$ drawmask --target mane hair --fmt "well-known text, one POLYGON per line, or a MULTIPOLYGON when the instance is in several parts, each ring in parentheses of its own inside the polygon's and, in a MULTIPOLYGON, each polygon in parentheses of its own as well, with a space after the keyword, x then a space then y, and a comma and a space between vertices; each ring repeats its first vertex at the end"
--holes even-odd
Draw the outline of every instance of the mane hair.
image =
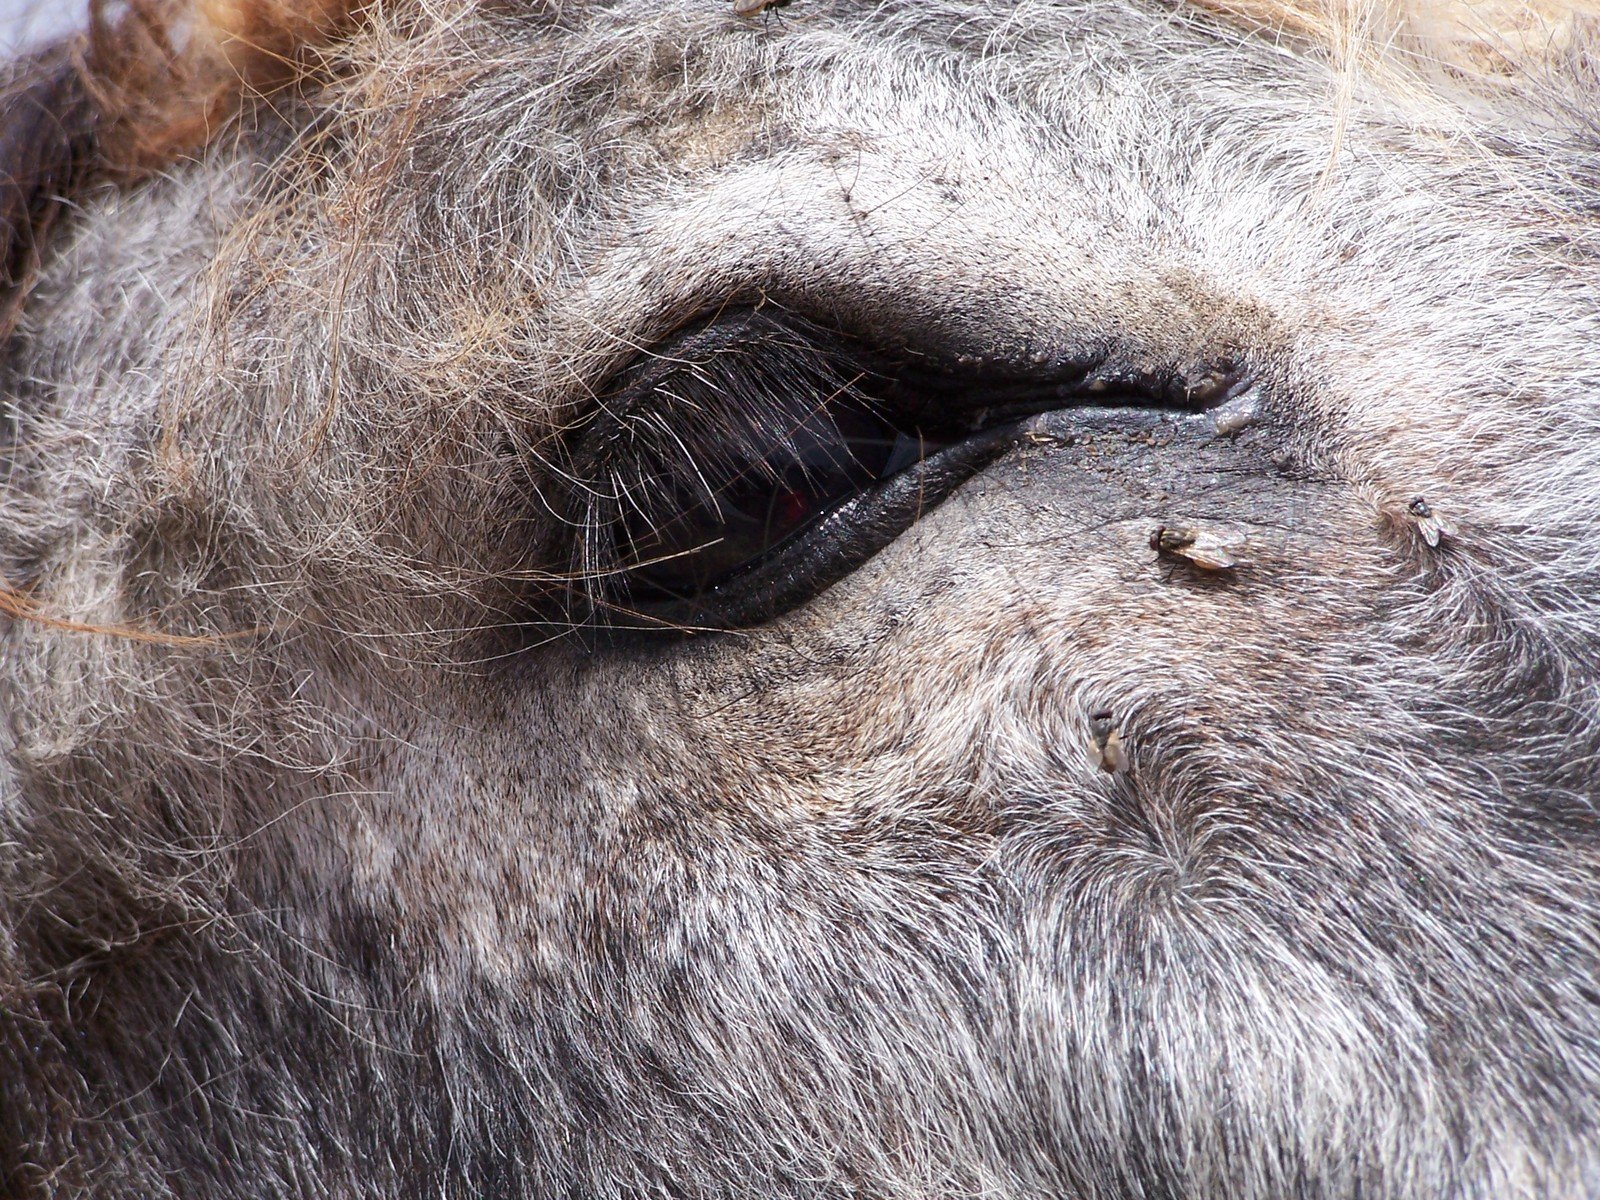
POLYGON ((203 151, 247 101, 266 98, 315 77, 315 52, 352 28, 360 6, 345 0, 135 0, 114 10, 108 0, 92 0, 88 29, 10 65, 0 83, 0 341, 10 335, 56 218, 85 188, 108 178, 131 181, 203 151))
POLYGON ((68 47, 63 46, 17 65, 0 91, 0 341, 12 330, 49 233, 70 196, 76 192, 94 154, 94 110, 84 85, 85 78, 68 47))
POLYGON ((1370 68, 1385 60, 1392 66, 1401 62, 1418 74, 1484 84, 1539 77, 1581 55, 1593 37, 1600 7, 1588 0, 1296 0, 1192 0, 1197 7, 1210 10, 1247 29, 1275 37, 1289 36, 1322 48, 1338 62, 1357 61, 1370 68))

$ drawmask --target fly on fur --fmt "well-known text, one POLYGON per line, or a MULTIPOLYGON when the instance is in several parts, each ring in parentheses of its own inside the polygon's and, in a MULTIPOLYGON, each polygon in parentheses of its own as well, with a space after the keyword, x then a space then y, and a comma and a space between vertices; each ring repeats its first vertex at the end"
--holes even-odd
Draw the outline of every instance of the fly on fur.
POLYGON ((1235 526, 1209 523, 1188 527, 1158 527, 1151 535, 1149 546, 1161 556, 1180 558, 1203 570, 1219 572, 1247 566, 1251 564, 1248 534, 1235 526))
POLYGON ((1090 718, 1091 738, 1089 748, 1091 761, 1102 770, 1111 773, 1122 773, 1128 771, 1129 757, 1112 712, 1108 709, 1095 711, 1090 718))

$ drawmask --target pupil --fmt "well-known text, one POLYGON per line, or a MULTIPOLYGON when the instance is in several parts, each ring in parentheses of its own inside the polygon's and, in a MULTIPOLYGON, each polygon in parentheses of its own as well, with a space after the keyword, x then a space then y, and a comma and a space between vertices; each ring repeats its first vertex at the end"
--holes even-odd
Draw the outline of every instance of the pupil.
POLYGON ((807 492, 799 490, 787 490, 778 497, 775 506, 775 518, 772 525, 781 528, 794 528, 807 519, 813 510, 813 499, 807 492))
POLYGON ((618 522, 617 539, 630 598, 640 601, 691 599, 802 531, 832 508, 919 460, 925 452, 919 439, 904 434, 862 405, 840 404, 831 408, 815 409, 777 429, 734 431, 719 446, 701 447, 697 461, 675 470, 666 463, 656 476, 664 482, 659 494, 642 498, 646 513, 631 511, 618 522))

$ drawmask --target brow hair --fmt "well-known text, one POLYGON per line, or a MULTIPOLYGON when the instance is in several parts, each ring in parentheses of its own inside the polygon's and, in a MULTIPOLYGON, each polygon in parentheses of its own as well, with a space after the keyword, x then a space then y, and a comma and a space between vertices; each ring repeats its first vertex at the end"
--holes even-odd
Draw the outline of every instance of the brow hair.
MULTIPOLYGON (((207 147, 245 103, 289 88, 313 85, 329 64, 328 49, 360 27, 370 7, 359 0, 130 0, 113 14, 106 0, 90 0, 88 30, 11 65, 0 79, 0 343, 11 335, 50 233, 60 214, 87 185, 111 175, 133 180, 207 147)), ((1370 0, 1190 0, 1191 4, 1254 35, 1293 39, 1320 51, 1347 70, 1379 70, 1405 88, 1416 67, 1497 88, 1539 75, 1557 58, 1582 57, 1600 17, 1590 0, 1523 0, 1492 6, 1462 2, 1431 4, 1413 0, 1383 6, 1370 0)))

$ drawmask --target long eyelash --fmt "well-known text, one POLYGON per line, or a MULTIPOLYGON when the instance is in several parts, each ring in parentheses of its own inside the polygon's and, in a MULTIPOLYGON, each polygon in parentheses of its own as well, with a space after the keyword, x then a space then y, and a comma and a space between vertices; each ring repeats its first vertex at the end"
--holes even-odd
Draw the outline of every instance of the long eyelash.
POLYGON ((681 353, 651 385, 625 394, 621 406, 603 405, 589 434, 590 460, 577 466, 576 511, 568 519, 577 527, 572 568, 578 599, 598 619, 624 602, 626 571, 640 564, 628 562, 629 547, 618 544, 618 529, 626 512, 637 514, 645 529, 656 528, 682 514, 665 508, 672 496, 716 503, 716 490, 709 480, 757 470, 765 480, 777 479, 770 462, 774 451, 792 446, 796 430, 831 403, 872 404, 859 385, 869 374, 852 361, 841 361, 792 329, 766 322, 739 345, 713 345, 699 357, 681 353))

